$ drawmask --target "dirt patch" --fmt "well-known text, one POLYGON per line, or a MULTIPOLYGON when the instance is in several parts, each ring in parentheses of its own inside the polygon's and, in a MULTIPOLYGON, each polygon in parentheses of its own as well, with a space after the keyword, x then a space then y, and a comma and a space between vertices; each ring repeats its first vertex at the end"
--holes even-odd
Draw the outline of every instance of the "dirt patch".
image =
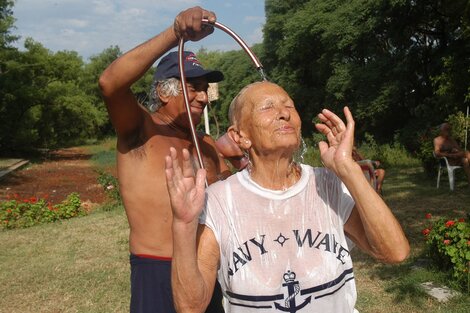
POLYGON ((51 203, 56 204, 62 202, 71 192, 79 192, 82 202, 89 202, 95 204, 100 204, 108 200, 103 188, 97 181, 98 175, 90 161, 91 155, 79 148, 70 148, 53 151, 46 156, 41 162, 31 164, 24 168, 12 172, 0 180, 0 199, 4 200, 17 194, 21 198, 27 198, 34 197, 47 198, 51 203))

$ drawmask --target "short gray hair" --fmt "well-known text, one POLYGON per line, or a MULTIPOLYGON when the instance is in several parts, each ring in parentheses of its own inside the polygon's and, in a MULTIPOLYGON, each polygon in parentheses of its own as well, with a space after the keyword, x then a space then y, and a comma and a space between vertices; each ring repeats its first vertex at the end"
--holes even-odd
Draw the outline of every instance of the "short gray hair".
POLYGON ((229 121, 231 125, 234 125, 239 122, 240 116, 241 111, 244 100, 244 96, 247 90, 254 85, 256 85, 260 83, 263 83, 263 81, 259 82, 256 82, 249 84, 242 88, 238 94, 235 97, 230 104, 229 109, 228 116, 229 114, 229 121))
POLYGON ((156 81, 153 84, 150 93, 150 103, 148 108, 152 113, 157 111, 162 105, 161 99, 160 99, 157 88, 163 96, 175 96, 179 95, 181 91, 181 87, 180 80, 176 78, 167 78, 167 79, 156 81))

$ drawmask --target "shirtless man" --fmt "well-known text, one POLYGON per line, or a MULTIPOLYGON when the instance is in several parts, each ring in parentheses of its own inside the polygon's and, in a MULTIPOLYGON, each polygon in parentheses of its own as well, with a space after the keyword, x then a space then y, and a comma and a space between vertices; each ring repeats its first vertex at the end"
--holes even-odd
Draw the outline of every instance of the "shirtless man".
MULTIPOLYGON (((382 189, 383 183, 385 176, 385 170, 380 168, 377 167, 379 167, 381 162, 378 160, 368 160, 372 162, 374 174, 376 178, 376 184, 375 188, 378 193, 382 195, 382 189)), ((365 157, 361 155, 355 146, 353 146, 352 155, 353 159, 357 162, 367 159, 365 157)))
POLYGON ((470 152, 462 150, 459 145, 454 138, 451 137, 451 127, 449 123, 444 123, 440 125, 440 135, 433 139, 434 147, 434 152, 437 157, 446 157, 450 165, 458 165, 463 166, 466 173, 469 185, 470 185, 470 152))
MULTIPOLYGON (((101 75, 99 83, 110 117, 117 134, 117 167, 120 189, 130 228, 131 298, 131 312, 175 312, 171 295, 170 268, 173 250, 172 225, 172 212, 165 177, 165 157, 171 147, 190 149, 195 161, 196 155, 192 141, 179 78, 177 54, 173 52, 162 58, 156 70, 153 94, 153 114, 139 105, 131 90, 131 85, 141 78, 157 59, 178 44, 180 38, 196 41, 201 39, 213 32, 213 28, 201 23, 203 16, 213 23, 217 20, 215 14, 196 6, 181 13, 174 19, 174 24, 158 35, 136 47, 114 61, 101 75)), ((216 82, 223 79, 222 72, 204 70, 193 53, 185 52, 185 70, 192 117, 195 124, 200 122, 203 110, 208 101, 207 89, 209 82, 216 82)), ((211 183, 230 174, 227 166, 217 153, 214 142, 210 137, 200 135, 200 146, 204 164, 208 172, 207 181, 211 183)), ((217 309, 209 308, 207 312, 223 312, 221 306, 221 296, 214 303, 217 309)))

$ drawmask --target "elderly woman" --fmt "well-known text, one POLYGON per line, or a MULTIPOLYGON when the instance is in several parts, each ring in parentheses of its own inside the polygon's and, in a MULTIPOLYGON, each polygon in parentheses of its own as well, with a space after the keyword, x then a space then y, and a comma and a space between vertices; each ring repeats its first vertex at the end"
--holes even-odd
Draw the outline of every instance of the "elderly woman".
POLYGON ((216 277, 223 287, 225 312, 312 312, 353 312, 356 299, 356 292, 352 261, 349 252, 354 244, 381 262, 394 263, 404 260, 409 252, 408 242, 399 224, 386 204, 367 182, 360 168, 351 156, 354 134, 354 120, 348 108, 344 108, 347 124, 331 111, 323 110, 319 115, 321 122, 315 127, 326 136, 328 142, 318 144, 325 168, 315 168, 293 162, 293 154, 299 147, 301 122, 293 102, 285 91, 277 85, 269 82, 259 82, 246 86, 232 102, 230 109, 231 126, 228 131, 231 137, 249 156, 250 164, 242 171, 205 189, 205 171, 199 169, 195 177, 189 152, 183 149, 181 161, 175 149, 171 149, 166 161, 166 175, 174 216, 173 222, 174 244, 172 267, 172 284, 175 306, 179 312, 203 312, 209 302, 216 277))

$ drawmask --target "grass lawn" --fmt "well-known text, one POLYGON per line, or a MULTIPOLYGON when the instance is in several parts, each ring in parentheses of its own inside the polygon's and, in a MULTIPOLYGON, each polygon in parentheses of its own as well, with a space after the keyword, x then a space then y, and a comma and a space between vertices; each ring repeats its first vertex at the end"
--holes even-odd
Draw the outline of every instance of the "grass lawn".
POLYGON ((446 175, 441 182, 440 190, 435 188, 436 180, 428 180, 419 166, 399 169, 387 169, 387 175, 384 186, 384 198, 400 221, 411 244, 411 255, 407 261, 399 265, 386 265, 380 264, 358 251, 353 252, 356 280, 358 287, 358 299, 357 308, 362 313, 395 312, 463 312, 469 312, 470 304, 470 295, 465 293, 460 297, 443 304, 428 297, 418 286, 422 282, 432 281, 438 283, 448 282, 448 278, 444 274, 429 268, 413 268, 417 260, 422 260, 425 246, 424 237, 421 232, 426 226, 425 214, 429 212, 435 217, 446 217, 450 218, 463 217, 470 211, 470 188, 467 184, 464 176, 458 176, 455 192, 450 192, 446 175))
POLYGON ((114 210, 107 212, 96 212, 86 217, 76 218, 58 223, 42 225, 29 228, 5 231, 0 233, 0 307, 1 312, 128 312, 129 293, 128 278, 129 274, 128 263, 128 226, 123 210, 114 210))
MULTIPOLYGON (((128 312, 129 298, 128 227, 122 206, 109 211, 98 210, 85 217, 23 229, 0 231, 0 312, 128 312)), ((470 210, 470 189, 461 175, 457 179, 456 191, 450 192, 444 179, 440 189, 435 189, 435 180, 426 179, 420 168, 415 167, 388 169, 384 187, 384 197, 403 225, 412 247, 411 257, 401 265, 381 265, 358 251, 353 251, 358 294, 357 308, 361 313, 394 312, 470 312, 470 295, 466 294, 442 304, 430 298, 418 287, 420 283, 428 281, 440 282, 447 281, 445 275, 427 268, 411 269, 417 259, 422 257, 424 242, 421 231, 425 226, 425 213, 431 212, 433 216, 462 217, 470 210)), ((109 166, 108 158, 113 153, 108 146, 104 151, 98 149, 93 152, 104 157, 97 159, 97 167, 109 166)))

